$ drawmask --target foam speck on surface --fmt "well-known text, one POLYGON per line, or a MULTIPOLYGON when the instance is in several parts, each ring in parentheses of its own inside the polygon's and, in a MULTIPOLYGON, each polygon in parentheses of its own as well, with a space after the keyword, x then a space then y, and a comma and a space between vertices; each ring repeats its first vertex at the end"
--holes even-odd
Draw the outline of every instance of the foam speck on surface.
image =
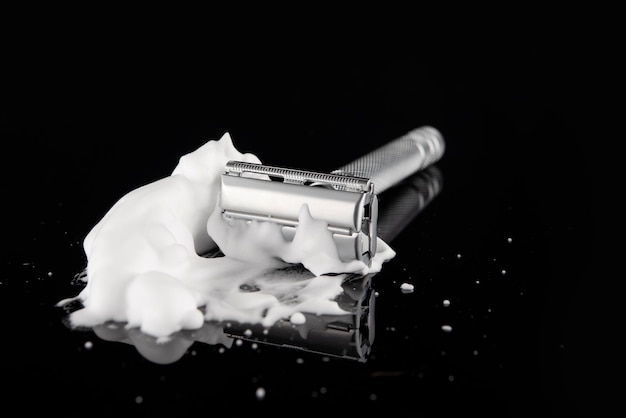
POLYGON ((306 321, 306 317, 300 312, 296 312, 292 314, 289 319, 291 323, 296 324, 304 324, 306 321))
POLYGON ((407 282, 403 283, 400 286, 401 291, 406 293, 410 293, 414 291, 414 285, 410 283, 405 283, 407 282))
POLYGON ((122 322, 147 334, 163 339, 179 330, 198 329, 207 320, 259 323, 269 326, 279 319, 292 318, 298 320, 296 313, 306 312, 335 315, 345 313, 334 300, 342 291, 341 284, 347 273, 367 274, 380 271, 384 262, 396 256, 394 250, 379 238, 378 251, 369 267, 360 261, 344 262, 340 260, 334 242, 326 224, 311 217, 307 206, 303 204, 295 236, 291 242, 283 238, 277 225, 267 222, 226 221, 221 215, 219 204, 220 177, 228 160, 261 163, 256 155, 238 152, 227 132, 218 140, 211 140, 194 151, 182 156, 171 175, 132 190, 115 203, 86 236, 83 246, 87 259, 85 288, 75 297, 62 300, 62 304, 78 299, 83 307, 69 315, 72 325, 92 327, 111 321, 122 322), (224 256, 211 258, 201 256, 219 247, 224 256), (301 264, 306 269, 289 269, 293 264, 301 264))

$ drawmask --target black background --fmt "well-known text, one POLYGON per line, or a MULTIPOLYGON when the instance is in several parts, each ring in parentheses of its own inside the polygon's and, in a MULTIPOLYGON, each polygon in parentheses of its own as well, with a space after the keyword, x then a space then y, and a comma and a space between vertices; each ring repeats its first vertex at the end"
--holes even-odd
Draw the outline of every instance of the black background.
POLYGON ((375 36, 362 41, 354 32, 340 42, 318 43, 317 36, 290 42, 287 36, 225 44, 235 27, 218 37, 197 35, 194 42, 140 32, 118 38, 111 27, 87 36, 84 30, 10 31, 3 81, 1 125, 5 176, 3 214, 9 228, 3 244, 0 283, 2 403, 27 410, 37 406, 79 415, 98 411, 136 413, 229 411, 235 417, 259 410, 299 414, 317 405, 354 412, 390 409, 396 415, 437 416, 464 412, 492 416, 592 416, 614 396, 604 386, 603 336, 596 319, 601 291, 594 229, 595 178, 589 156, 586 99, 593 81, 585 66, 586 39, 556 30, 554 36, 502 38, 495 34, 479 39, 460 37, 439 46, 417 33, 390 48, 375 36), (445 182, 442 192, 392 244, 398 253, 373 280, 378 296, 373 357, 365 364, 339 360, 324 363, 319 355, 269 347, 256 351, 243 346, 219 355, 213 346, 198 344, 175 365, 156 365, 141 357, 131 346, 98 340, 91 332, 71 331, 62 324, 63 312, 53 304, 79 290, 69 282, 86 265, 81 240, 112 204, 126 192, 171 173, 180 156, 229 131, 238 150, 255 153, 264 163, 328 171, 422 124, 438 127, 448 146, 439 164, 445 182), (417 285, 414 294, 401 294, 397 285, 406 279, 417 285), (269 394, 262 403, 253 397, 256 386, 265 386, 269 394), (441 333, 443 322, 455 325, 452 334, 441 333), (440 302, 447 297, 453 304, 444 310, 440 302), (84 341, 93 341, 94 349, 84 350, 84 341))

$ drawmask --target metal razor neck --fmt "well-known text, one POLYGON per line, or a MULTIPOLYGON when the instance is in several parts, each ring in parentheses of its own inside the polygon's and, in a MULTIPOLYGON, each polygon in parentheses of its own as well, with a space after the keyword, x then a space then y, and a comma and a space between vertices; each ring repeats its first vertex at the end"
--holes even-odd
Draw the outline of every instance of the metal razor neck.
POLYGON ((363 192, 372 192, 373 184, 370 180, 366 178, 340 174, 333 174, 316 172, 252 163, 230 160, 225 167, 225 173, 231 175, 241 175, 248 173, 263 175, 289 183, 317 186, 328 186, 338 190, 351 190, 363 192))

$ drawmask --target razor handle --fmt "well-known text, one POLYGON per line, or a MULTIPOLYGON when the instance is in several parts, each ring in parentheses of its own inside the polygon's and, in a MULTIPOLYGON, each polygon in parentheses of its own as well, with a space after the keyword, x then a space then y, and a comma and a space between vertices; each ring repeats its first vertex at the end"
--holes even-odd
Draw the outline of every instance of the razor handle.
POLYGON ((428 126, 424 126, 415 129, 364 155, 332 172, 334 174, 354 176, 369 179, 374 185, 374 193, 379 194, 415 173, 428 167, 440 159, 445 149, 445 144, 441 133, 435 128, 428 126))

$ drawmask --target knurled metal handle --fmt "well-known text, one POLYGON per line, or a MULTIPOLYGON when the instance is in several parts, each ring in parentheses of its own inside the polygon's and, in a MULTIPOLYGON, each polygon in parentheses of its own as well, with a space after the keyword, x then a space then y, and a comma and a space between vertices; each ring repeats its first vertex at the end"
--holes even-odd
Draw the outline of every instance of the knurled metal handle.
POLYGON ((369 178, 374 184, 374 193, 379 194, 415 173, 433 164, 441 158, 445 149, 445 144, 441 133, 436 129, 430 126, 424 126, 415 129, 364 155, 332 172, 334 174, 341 174, 369 178))

